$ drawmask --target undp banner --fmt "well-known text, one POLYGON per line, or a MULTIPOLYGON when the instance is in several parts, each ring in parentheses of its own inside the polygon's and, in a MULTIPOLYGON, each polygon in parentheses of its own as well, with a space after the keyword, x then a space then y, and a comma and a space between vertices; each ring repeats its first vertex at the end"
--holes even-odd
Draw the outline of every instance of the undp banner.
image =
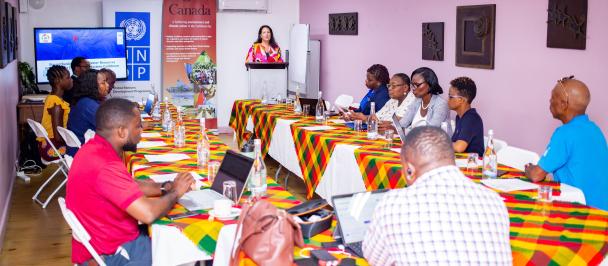
POLYGON ((161 30, 162 0, 137 0, 133 1, 111 0, 103 0, 103 25, 109 27, 124 27, 126 31, 127 67, 128 78, 124 81, 118 81, 110 96, 125 98, 136 102, 140 102, 147 98, 148 94, 154 91, 160 95, 160 86, 161 82, 160 73, 160 32, 161 30))
POLYGON ((216 128, 216 73, 216 0, 201 0, 197 1, 179 0, 164 0, 163 5, 163 34, 162 39, 163 49, 163 95, 168 97, 176 105, 189 106, 193 105, 200 106, 203 114, 208 120, 208 128, 216 128))

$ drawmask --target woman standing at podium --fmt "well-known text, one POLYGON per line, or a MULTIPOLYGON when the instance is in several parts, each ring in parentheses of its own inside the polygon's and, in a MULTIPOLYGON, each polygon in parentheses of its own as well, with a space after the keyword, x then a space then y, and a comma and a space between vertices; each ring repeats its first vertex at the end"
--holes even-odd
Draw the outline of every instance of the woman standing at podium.
POLYGON ((283 62, 280 49, 274 38, 273 30, 268 25, 264 25, 260 27, 258 33, 258 37, 249 50, 246 60, 246 63, 258 62, 263 63, 268 63, 283 62))

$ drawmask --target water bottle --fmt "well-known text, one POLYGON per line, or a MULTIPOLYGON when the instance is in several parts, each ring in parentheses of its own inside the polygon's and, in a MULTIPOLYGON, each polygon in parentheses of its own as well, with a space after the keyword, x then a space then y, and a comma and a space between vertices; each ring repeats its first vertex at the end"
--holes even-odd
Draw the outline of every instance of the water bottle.
POLYGON ((294 103, 294 113, 298 114, 302 113, 302 110, 300 102, 299 86, 296 86, 295 99, 293 105, 294 103))
POLYGON ((262 96, 261 103, 263 104, 267 104, 268 102, 268 97, 267 93, 268 95, 267 88, 267 82, 265 81, 263 82, 262 91, 262 96))
POLYGON ((158 121, 161 120, 161 110, 157 92, 154 90, 154 86, 152 83, 152 92, 154 96, 154 104, 152 112, 152 117, 154 121, 158 121))
POLYGON ((491 128, 488 132, 488 141, 483 157, 482 178, 486 179, 487 178, 493 178, 491 179, 497 178, 497 156, 493 140, 493 131, 491 128))
POLYGON ((320 123, 324 122, 325 117, 324 114, 324 109, 322 97, 322 93, 323 92, 319 91, 317 105, 316 103, 315 116, 315 121, 320 123))
POLYGON ((251 178, 250 176, 248 187, 254 198, 258 198, 266 194, 267 186, 267 172, 265 164, 262 157, 261 148, 261 139, 254 139, 254 147, 255 157, 251 172, 251 178))
POLYGON ((371 102, 370 104, 371 108, 371 111, 367 121, 367 138, 371 140, 376 140, 378 137, 378 120, 375 114, 375 102, 371 102))
POLYGON ((169 110, 169 108, 168 97, 165 97, 164 102, 164 110, 162 120, 162 130, 165 132, 170 132, 172 129, 172 121, 171 114, 169 110))
POLYGON ((197 143, 197 166, 201 169, 206 169, 210 158, 210 142, 208 137, 206 133, 205 122, 205 118, 201 117, 200 120, 200 125, 201 131, 198 138, 197 143))
POLYGON ((178 110, 178 116, 176 124, 175 122, 174 135, 174 145, 179 148, 184 147, 185 145, 185 127, 182 118, 181 113, 182 112, 178 110))

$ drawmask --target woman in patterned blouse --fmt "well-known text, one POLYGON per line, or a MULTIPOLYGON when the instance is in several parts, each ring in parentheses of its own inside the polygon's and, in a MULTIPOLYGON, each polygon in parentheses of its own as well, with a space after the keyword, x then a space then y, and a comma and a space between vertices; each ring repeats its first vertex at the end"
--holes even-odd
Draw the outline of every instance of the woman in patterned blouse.
POLYGON ((283 62, 280 49, 274 38, 273 30, 267 25, 260 26, 258 33, 258 37, 249 50, 246 60, 247 63, 253 62, 270 63, 279 62, 283 62))
MULTIPOLYGON (((411 92, 410 94, 410 79, 407 74, 399 73, 392 76, 388 85, 388 89, 390 100, 376 113, 376 117, 380 120, 379 126, 379 130, 383 131, 387 129, 394 129, 392 122, 392 115, 395 114, 401 119, 409 106, 414 102, 415 98, 411 92)), ((368 117, 362 113, 355 113, 352 118, 366 121, 368 117)))

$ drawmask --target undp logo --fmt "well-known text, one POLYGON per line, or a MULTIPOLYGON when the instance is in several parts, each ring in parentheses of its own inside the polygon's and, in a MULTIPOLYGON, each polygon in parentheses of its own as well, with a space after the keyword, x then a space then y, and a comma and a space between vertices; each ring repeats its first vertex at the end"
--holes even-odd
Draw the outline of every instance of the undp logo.
POLYGON ((126 37, 128 41, 138 41, 142 39, 145 35, 147 29, 144 21, 134 18, 130 18, 120 22, 120 27, 122 27, 126 28, 126 37))

